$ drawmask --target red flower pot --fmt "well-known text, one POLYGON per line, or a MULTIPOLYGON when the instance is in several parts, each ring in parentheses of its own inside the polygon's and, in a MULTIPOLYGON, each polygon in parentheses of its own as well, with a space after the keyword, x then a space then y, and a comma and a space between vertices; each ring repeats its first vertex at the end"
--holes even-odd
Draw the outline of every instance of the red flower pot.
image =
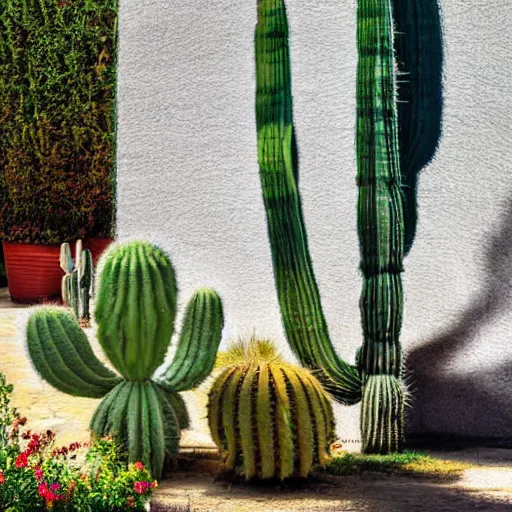
MULTIPOLYGON (((59 299, 61 291, 61 281, 64 274, 60 266, 60 245, 48 245, 15 243, 3 242, 4 255, 10 296, 14 302, 31 303, 40 302, 46 299, 59 299)), ((90 249, 95 263, 97 262, 101 254, 113 240, 109 238, 91 238, 84 241, 84 247, 90 249)))
POLYGON ((96 265, 100 257, 103 253, 113 241, 113 238, 88 238, 83 241, 84 248, 90 249, 93 260, 94 265, 96 265))

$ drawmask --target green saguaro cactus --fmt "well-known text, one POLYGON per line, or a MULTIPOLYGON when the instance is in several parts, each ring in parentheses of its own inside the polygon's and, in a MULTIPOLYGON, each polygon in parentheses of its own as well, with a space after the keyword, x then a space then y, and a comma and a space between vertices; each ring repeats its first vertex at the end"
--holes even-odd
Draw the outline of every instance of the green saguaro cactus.
POLYGON ((393 47, 393 24, 390 0, 359 0, 357 14, 357 45, 359 58, 357 76, 357 151, 359 196, 358 201, 358 227, 363 278, 363 286, 360 303, 364 339, 359 358, 363 382, 362 415, 362 434, 363 450, 367 452, 384 453, 401 449, 403 432, 404 398, 402 387, 402 351, 399 339, 402 322, 403 298, 401 274, 403 267, 403 251, 404 241, 401 180, 399 160, 394 52, 393 47))
POLYGON ((72 257, 69 243, 64 243, 61 245, 60 260, 60 265, 65 274, 62 280, 62 298, 64 303, 72 308, 79 321, 81 327, 88 328, 90 321, 90 301, 94 292, 94 272, 92 256, 90 250, 86 249, 82 249, 82 242, 78 239, 75 250, 76 256, 74 261, 72 257))
POLYGON ((260 175, 267 218, 268 233, 271 246, 275 279, 280 307, 287 338, 294 352, 304 366, 320 370, 318 376, 324 385, 339 402, 347 404, 357 403, 361 397, 361 382, 358 370, 341 359, 334 350, 323 313, 319 292, 309 251, 298 186, 298 156, 293 123, 290 61, 288 41, 288 25, 284 0, 258 0, 258 20, 255 36, 256 76, 256 114, 260 175))
POLYGON ((163 362, 173 334, 177 300, 177 290, 174 271, 168 256, 157 247, 139 241, 114 247, 104 256, 94 316, 98 325, 98 339, 107 357, 120 376, 106 368, 92 352, 86 336, 72 315, 63 308, 48 307, 40 308, 30 316, 27 329, 28 349, 35 368, 46 381, 60 391, 76 396, 103 398, 91 421, 90 428, 95 436, 114 435, 127 449, 130 461, 140 460, 150 468, 154 477, 160 478, 165 454, 176 454, 181 429, 188 427, 188 415, 183 401, 178 392, 196 387, 212 371, 223 327, 223 314, 221 301, 216 292, 210 289, 200 289, 195 292, 187 306, 184 323, 174 360, 161 378, 155 379, 154 372, 163 362))
POLYGON ((402 290, 401 279, 403 247, 403 216, 396 116, 396 95, 393 52, 393 27, 389 0, 358 0, 358 43, 359 57, 357 95, 358 106, 357 119, 358 184, 359 188, 358 221, 363 279, 361 306, 364 341, 356 356, 356 367, 346 363, 334 352, 323 313, 310 255, 302 213, 299 189, 298 157, 292 117, 291 77, 286 10, 283 0, 259 0, 255 43, 257 87, 256 92, 256 115, 258 135, 258 156, 276 286, 286 335, 293 350, 303 365, 317 370, 317 375, 334 398, 343 404, 352 404, 362 399, 362 439, 364 451, 383 453, 400 449, 403 435, 403 415, 404 397, 401 380, 402 354, 399 339, 402 317, 402 290))

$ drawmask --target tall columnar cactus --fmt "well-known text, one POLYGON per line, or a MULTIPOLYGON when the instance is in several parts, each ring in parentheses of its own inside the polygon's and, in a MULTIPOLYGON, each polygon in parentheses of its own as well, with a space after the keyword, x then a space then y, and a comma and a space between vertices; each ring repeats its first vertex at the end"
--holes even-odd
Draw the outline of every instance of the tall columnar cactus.
POLYGON ((358 201, 358 224, 363 282, 360 304, 364 337, 359 359, 363 382, 362 415, 362 434, 363 450, 367 452, 383 453, 400 450, 402 444, 403 430, 404 400, 401 378, 402 374, 402 351, 399 339, 402 322, 403 298, 401 274, 403 267, 403 215, 398 143, 394 54, 393 45, 393 25, 390 0, 359 0, 357 14, 357 43, 359 59, 357 77, 357 151, 359 196, 358 201))
POLYGON ((202 289, 195 292, 186 309, 184 327, 179 340, 175 359, 161 378, 155 380, 153 373, 163 362, 173 334, 177 300, 177 290, 174 271, 168 256, 157 247, 139 241, 110 248, 103 260, 95 311, 99 341, 107 357, 120 376, 106 368, 93 354, 86 336, 72 315, 63 308, 48 307, 40 308, 30 316, 27 329, 28 349, 36 369, 45 380, 59 390, 72 395, 103 399, 91 420, 91 431, 96 436, 113 435, 125 445, 131 461, 141 460, 150 467, 155 479, 161 475, 165 453, 172 455, 177 451, 181 428, 188 428, 188 415, 183 400, 177 392, 195 387, 212 371, 223 327, 223 316, 221 300, 214 290, 202 289))
POLYGON ((240 468, 247 479, 276 477, 282 480, 293 475, 307 477, 313 464, 325 465, 329 458, 329 448, 334 436, 334 420, 331 405, 326 394, 317 379, 307 370, 284 363, 270 342, 253 340, 248 345, 236 344, 227 355, 224 369, 211 388, 208 405, 208 419, 212 437, 224 456, 226 469, 231 470, 240 468))
POLYGON ((62 280, 62 298, 65 304, 72 308, 82 327, 89 327, 90 319, 90 301, 94 292, 94 273, 93 262, 91 252, 87 249, 82 249, 82 242, 78 239, 75 250, 76 256, 74 261, 72 257, 69 243, 64 243, 61 245, 60 260, 60 266, 64 270, 65 274, 62 280))
POLYGON ((358 42, 359 58, 357 91, 358 208, 358 220, 363 278, 363 290, 360 304, 362 317, 364 341, 356 356, 356 367, 348 365, 337 356, 330 341, 311 262, 302 214, 298 180, 298 157, 293 125, 290 63, 286 12, 283 0, 259 0, 255 44, 257 88, 256 93, 256 110, 259 164, 276 284, 285 330, 291 347, 305 366, 316 369, 327 390, 341 403, 353 404, 362 398, 362 441, 364 451, 382 453, 400 449, 403 435, 402 353, 399 338, 402 320, 402 290, 401 277, 404 239, 401 182, 398 143, 393 38, 390 0, 358 0, 358 42))
POLYGON ((256 98, 256 113, 260 174, 267 217, 268 232, 272 251, 274 273, 283 322, 289 343, 302 364, 309 368, 320 369, 319 378, 340 403, 351 404, 358 402, 361 397, 361 382, 358 370, 345 362, 337 355, 332 345, 321 305, 320 296, 309 251, 298 186, 298 157, 292 115, 291 73, 288 40, 288 26, 284 0, 258 0, 258 20, 255 36, 256 76, 257 81, 256 98))

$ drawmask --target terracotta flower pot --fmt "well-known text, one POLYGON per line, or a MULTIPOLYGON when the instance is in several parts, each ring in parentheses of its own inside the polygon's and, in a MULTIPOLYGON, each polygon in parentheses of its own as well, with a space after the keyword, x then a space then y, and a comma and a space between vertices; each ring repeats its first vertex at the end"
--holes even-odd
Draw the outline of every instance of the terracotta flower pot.
MULTIPOLYGON (((44 300, 59 299, 61 290, 61 280, 64 274, 59 264, 60 254, 60 245, 48 245, 15 243, 3 242, 4 255, 10 296, 14 302, 31 303, 40 302, 44 300)), ((84 240, 84 247, 90 249, 95 263, 97 262, 101 254, 113 240, 109 238, 92 238, 84 240)), ((74 252, 74 243, 72 248, 74 252)))
POLYGON ((113 241, 113 239, 104 237, 105 238, 101 238, 89 238, 85 239, 83 243, 84 247, 90 250, 92 255, 94 265, 96 265, 100 257, 113 241))

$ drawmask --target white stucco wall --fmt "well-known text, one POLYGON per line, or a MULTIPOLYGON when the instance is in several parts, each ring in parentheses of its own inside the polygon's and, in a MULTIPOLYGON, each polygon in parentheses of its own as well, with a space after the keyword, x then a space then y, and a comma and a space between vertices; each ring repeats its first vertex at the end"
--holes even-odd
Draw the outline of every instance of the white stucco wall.
MULTIPOLYGON (((258 171, 255 134, 253 33, 256 20, 256 1, 239 0, 121 0, 118 125, 118 231, 121 239, 146 238, 163 246, 171 255, 178 274, 182 305, 197 286, 214 286, 223 297, 227 319, 225 340, 254 333, 275 338, 286 355, 292 357, 284 338, 274 285, 258 171)), ((416 242, 406 262, 404 281, 406 301, 403 341, 406 351, 411 352, 416 403, 409 423, 411 431, 512 437, 512 219, 510 138, 512 134, 512 113, 509 88, 512 81, 512 47, 508 33, 512 10, 508 0, 443 1, 446 52, 444 134, 436 161, 422 172, 419 192, 420 218, 416 242)), ((301 162, 301 187, 311 252, 331 333, 339 352, 352 363, 361 335, 358 305, 360 285, 356 214, 355 154, 354 145, 356 52, 355 45, 355 2, 288 0, 295 116, 301 162)), ((338 408, 340 436, 345 439, 358 440, 358 407, 338 408)))

